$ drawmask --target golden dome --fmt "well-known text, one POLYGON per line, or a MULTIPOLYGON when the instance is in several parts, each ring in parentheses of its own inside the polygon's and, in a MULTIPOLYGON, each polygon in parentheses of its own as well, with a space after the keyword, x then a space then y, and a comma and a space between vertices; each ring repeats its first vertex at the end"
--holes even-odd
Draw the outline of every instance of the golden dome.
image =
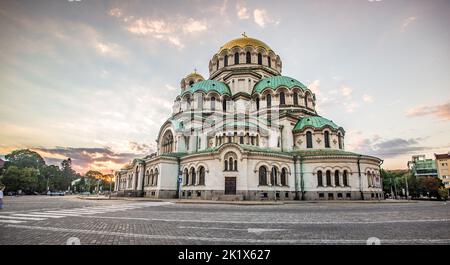
POLYGON ((244 37, 234 39, 226 43, 220 48, 218 53, 219 53, 226 49, 230 49, 236 46, 243 48, 247 46, 251 46, 264 48, 267 52, 272 50, 268 45, 261 41, 257 39, 248 37, 244 34, 244 37))
POLYGON ((192 77, 193 78, 202 78, 200 79, 204 80, 204 77, 195 71, 191 73, 185 77, 187 79, 192 77))

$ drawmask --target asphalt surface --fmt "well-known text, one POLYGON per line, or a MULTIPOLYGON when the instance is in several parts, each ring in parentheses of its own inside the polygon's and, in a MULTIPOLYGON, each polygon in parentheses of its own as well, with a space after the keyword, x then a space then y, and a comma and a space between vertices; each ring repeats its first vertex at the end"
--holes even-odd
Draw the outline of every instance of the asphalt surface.
POLYGON ((100 244, 104 245, 117 244, 193 244, 198 245, 227 244, 366 244, 369 238, 379 239, 381 244, 450 244, 450 204, 441 202, 387 203, 368 202, 364 203, 326 203, 305 203, 278 205, 183 204, 164 202, 109 200, 82 200, 73 196, 50 197, 46 196, 23 196, 21 197, 5 197, 4 209, 0 211, 0 244, 100 244))

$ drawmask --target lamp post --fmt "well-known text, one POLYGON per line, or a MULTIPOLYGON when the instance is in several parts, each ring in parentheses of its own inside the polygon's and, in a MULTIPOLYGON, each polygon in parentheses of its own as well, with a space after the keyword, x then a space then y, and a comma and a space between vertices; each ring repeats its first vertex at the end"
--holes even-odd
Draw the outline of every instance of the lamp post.
POLYGON ((109 194, 108 198, 111 199, 112 185, 113 174, 113 170, 111 170, 110 179, 110 181, 109 194))
POLYGON ((409 190, 408 185, 407 174, 404 174, 405 178, 406 192, 406 197, 409 201, 409 190))

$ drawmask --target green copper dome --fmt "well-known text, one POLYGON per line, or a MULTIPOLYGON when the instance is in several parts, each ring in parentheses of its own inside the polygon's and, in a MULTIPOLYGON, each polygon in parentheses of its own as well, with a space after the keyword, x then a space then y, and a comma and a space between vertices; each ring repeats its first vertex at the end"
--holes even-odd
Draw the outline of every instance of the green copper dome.
POLYGON ((274 76, 266 78, 265 78, 261 80, 254 86, 253 93, 261 93, 264 89, 269 88, 273 89, 274 90, 281 86, 284 86, 290 89, 294 87, 298 87, 302 89, 303 90, 309 90, 306 86, 297 80, 293 78, 286 76, 274 76))
POLYGON ((315 128, 320 129, 326 126, 328 126, 334 129, 341 129, 343 128, 337 125, 332 121, 327 119, 320 116, 311 116, 309 117, 304 117, 299 119, 296 124, 293 130, 294 131, 301 131, 306 127, 311 127, 315 128))
POLYGON ((199 82, 198 82, 188 86, 183 94, 188 93, 186 92, 194 93, 197 91, 203 91, 207 93, 211 91, 215 91, 221 95, 225 94, 227 95, 231 95, 231 93, 229 87, 224 83, 219 81, 213 80, 204 80, 199 82))

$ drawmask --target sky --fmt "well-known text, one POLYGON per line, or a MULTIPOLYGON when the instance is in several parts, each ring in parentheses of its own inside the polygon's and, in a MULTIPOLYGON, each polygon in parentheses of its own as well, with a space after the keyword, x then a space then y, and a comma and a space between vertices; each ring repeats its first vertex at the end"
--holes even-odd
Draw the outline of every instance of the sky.
POLYGON ((74 169, 81 173, 91 169, 106 172, 119 168, 135 157, 142 157, 154 151, 159 127, 170 117, 172 103, 180 91, 180 80, 195 69, 207 78, 209 61, 223 44, 245 33, 266 43, 280 56, 283 63, 282 74, 299 80, 316 93, 318 113, 345 128, 346 150, 381 157, 385 169, 406 168, 407 161, 415 154, 433 155, 450 151, 450 1, 378 0, 225 1, 99 1, 90 0, 18 1, 1 0, 0 6, 0 155, 5 155, 16 149, 29 148, 40 153, 48 163, 55 164, 68 157, 72 159, 74 169))

